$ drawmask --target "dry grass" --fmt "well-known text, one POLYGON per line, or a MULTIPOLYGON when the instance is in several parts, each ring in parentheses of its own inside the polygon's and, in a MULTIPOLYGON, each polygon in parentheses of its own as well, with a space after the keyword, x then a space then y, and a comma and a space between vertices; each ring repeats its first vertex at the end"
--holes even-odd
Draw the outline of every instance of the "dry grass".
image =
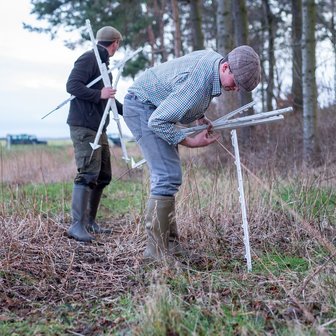
MULTIPOLYGON (((274 142, 269 147, 260 145, 251 156, 245 147, 241 149, 249 224, 253 264, 253 273, 247 273, 244 257, 244 247, 235 171, 229 141, 222 142, 210 150, 182 150, 184 165, 184 182, 177 197, 177 216, 183 245, 202 256, 197 260, 180 260, 182 264, 144 265, 141 258, 145 243, 141 209, 133 209, 119 216, 104 211, 103 225, 114 228, 111 236, 98 236, 94 244, 83 244, 67 238, 65 233, 70 221, 69 214, 40 211, 38 199, 32 207, 28 195, 21 191, 26 183, 42 184, 47 189, 50 182, 71 182, 75 171, 71 147, 53 151, 36 148, 29 150, 1 154, 0 263, 0 323, 14 324, 27 319, 31 324, 64 324, 63 333, 44 332, 49 335, 66 333, 86 335, 109 334, 160 335, 200 335, 204 334, 225 335, 261 334, 270 335, 330 335, 336 332, 335 315, 336 265, 335 261, 336 211, 329 213, 327 219, 313 216, 308 209, 296 207, 282 198, 278 186, 296 186, 302 195, 316 188, 329 188, 335 192, 335 160, 331 152, 325 151, 325 165, 314 169, 303 169, 296 159, 283 161, 297 151, 297 144, 286 151, 290 137, 273 130, 279 149, 274 151, 274 142), (259 320, 263 322, 260 331, 253 331, 259 320), (8 188, 12 188, 12 197, 6 198, 8 188), (286 173, 281 170, 283 166, 287 166, 286 173)), ((128 172, 126 165, 113 158, 114 178, 134 181, 143 184, 144 198, 147 190, 147 171, 128 172)), ((107 198, 111 201, 120 196, 107 192, 107 198)), ((112 148, 116 158, 121 156, 120 149, 112 148)), ((68 194, 63 201, 68 205, 70 201, 68 194)), ((327 148, 327 140, 324 136, 323 148, 327 148)), ((137 155, 135 147, 131 147, 132 155, 137 155)))
MULTIPOLYGON (((2 183, 14 185, 20 185, 30 183, 47 183, 63 182, 72 180, 76 173, 76 169, 72 145, 61 146, 56 143, 51 149, 41 146, 13 147, 10 152, 0 146, 0 156, 1 160, 0 167, 0 177, 2 183)), ((113 167, 113 178, 116 179, 126 176, 130 176, 137 175, 137 172, 130 171, 129 166, 119 159, 122 155, 120 148, 113 146, 111 149, 111 159, 113 167)), ((129 146, 129 155, 135 156, 139 156, 139 151, 134 143, 129 146)))

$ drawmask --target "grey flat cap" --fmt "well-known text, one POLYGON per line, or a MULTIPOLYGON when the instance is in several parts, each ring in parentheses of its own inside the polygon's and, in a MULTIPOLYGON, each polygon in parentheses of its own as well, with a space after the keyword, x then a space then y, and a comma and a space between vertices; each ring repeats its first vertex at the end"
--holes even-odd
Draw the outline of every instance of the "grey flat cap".
POLYGON ((233 73, 236 85, 246 91, 252 91, 259 83, 261 79, 261 72, 260 59, 258 55, 251 46, 243 45, 232 50, 228 55, 228 61, 230 69, 233 73))
POLYGON ((96 40, 101 41, 110 41, 112 42, 116 40, 122 40, 122 36, 120 32, 118 30, 111 26, 107 26, 100 28, 97 32, 96 36, 96 40))

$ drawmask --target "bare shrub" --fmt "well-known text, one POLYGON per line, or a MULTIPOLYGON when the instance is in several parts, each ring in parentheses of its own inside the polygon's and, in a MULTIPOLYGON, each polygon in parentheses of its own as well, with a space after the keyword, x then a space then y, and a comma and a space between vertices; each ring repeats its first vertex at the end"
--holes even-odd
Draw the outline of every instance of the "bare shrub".
MULTIPOLYGON (((237 323, 234 314, 264 322, 262 333, 279 334, 286 328, 296 334, 314 333, 323 335, 334 332, 335 255, 336 212, 319 201, 327 195, 329 206, 333 204, 333 192, 323 195, 324 188, 335 190, 335 161, 333 151, 331 123, 325 122, 325 134, 323 141, 325 165, 312 169, 302 168, 299 162, 299 145, 293 130, 297 125, 293 118, 293 129, 286 131, 277 124, 253 143, 254 149, 242 148, 241 153, 253 265, 253 273, 246 273, 242 224, 234 161, 229 140, 224 140, 210 148, 192 150, 181 148, 184 169, 183 184, 177 196, 177 218, 182 244, 200 258, 181 259, 179 263, 167 265, 148 265, 141 262, 146 240, 143 223, 143 208, 134 208, 119 216, 105 211, 102 225, 113 228, 112 236, 98 236, 93 244, 83 244, 67 238, 65 233, 70 221, 70 214, 64 212, 64 207, 57 213, 41 211, 41 202, 34 194, 28 195, 22 192, 23 184, 40 182, 47 188, 49 183, 71 181, 75 171, 72 148, 45 152, 35 148, 25 152, 1 153, 0 258, 0 304, 2 320, 48 317, 58 320, 58 308, 63 305, 74 305, 83 309, 69 333, 93 335, 121 331, 140 336, 157 321, 164 331, 172 335, 184 327, 177 327, 189 318, 190 309, 198 312, 195 317, 194 332, 198 332, 198 317, 224 325, 228 319, 224 309, 234 313, 231 317, 233 334, 248 334, 254 328, 237 323), (134 311, 131 319, 118 308, 122 295, 129 297, 134 311), (102 308, 107 316, 116 310, 120 316, 110 321, 101 316, 93 323, 95 304, 102 308), (289 191, 292 198, 286 199, 281 193, 282 187, 289 191), (88 324, 94 324, 88 332, 88 324), (150 313, 144 322, 145 313, 150 313), (4 193, 11 186, 11 192, 4 193), (173 322, 174 328, 167 328, 173 322), (317 212, 312 211, 317 204, 317 212)), ((142 183, 143 199, 148 195, 148 168, 132 171, 120 160, 121 152, 119 148, 113 148, 112 162, 114 179, 128 179, 142 183)), ((109 200, 121 198, 122 192, 106 196, 109 200)), ((131 156, 139 156, 138 147, 130 147, 131 156)), ((64 194, 64 203, 69 202, 69 195, 64 194)))

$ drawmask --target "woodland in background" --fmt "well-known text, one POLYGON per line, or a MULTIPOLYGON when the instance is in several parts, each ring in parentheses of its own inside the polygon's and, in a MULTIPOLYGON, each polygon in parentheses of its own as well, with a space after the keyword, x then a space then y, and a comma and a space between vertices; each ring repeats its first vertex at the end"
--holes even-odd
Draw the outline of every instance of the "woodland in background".
MULTIPOLYGON (((249 224, 253 271, 246 272, 240 205, 236 173, 229 132, 223 132, 220 141, 208 147, 193 149, 180 146, 184 181, 177 196, 177 217, 182 245, 201 258, 182 259, 175 265, 145 265, 142 259, 146 241, 144 212, 149 186, 148 171, 145 164, 141 169, 131 169, 121 158, 121 148, 112 146, 113 181, 106 189, 99 212, 99 223, 113 229, 112 235, 98 235, 93 244, 83 244, 67 238, 66 232, 71 222, 71 197, 73 178, 76 171, 72 143, 50 143, 46 146, 14 146, 9 150, 0 145, 0 335, 114 335, 157 336, 222 335, 229 336, 246 335, 327 336, 336 335, 336 262, 336 205, 335 82, 327 76, 335 71, 335 1, 183 1, 32 0, 32 14, 45 23, 43 30, 26 24, 26 28, 58 37, 63 30, 78 32, 79 39, 65 41, 70 48, 89 40, 84 21, 89 18, 95 31, 103 25, 114 25, 124 34, 123 52, 144 46, 144 53, 136 60, 129 63, 124 75, 135 78, 142 69, 201 48, 212 48, 225 54, 238 44, 249 43, 261 56, 263 72, 262 82, 252 95, 257 105, 254 113, 290 105, 296 109, 281 122, 239 130, 239 143, 249 224), (325 50, 332 50, 329 60, 325 50)), ((207 112, 212 119, 253 99, 250 95, 223 94, 220 99, 216 99, 207 112)), ((137 160, 142 157, 135 143, 128 143, 129 154, 137 160)))
MULTIPOLYGON (((145 50, 138 58, 128 63, 123 75, 135 78, 138 72, 146 68, 198 49, 211 48, 224 55, 238 45, 249 44, 257 51, 261 58, 262 68, 262 82, 253 94, 253 99, 259 103, 257 109, 247 113, 256 113, 292 105, 302 124, 301 134, 302 138, 301 159, 305 165, 320 165, 324 162, 321 147, 321 135, 317 132, 321 107, 335 109, 336 77, 335 65, 336 51, 335 0, 300 0, 282 1, 260 0, 255 1, 243 0, 193 0, 185 1, 169 0, 125 1, 105 0, 96 1, 60 0, 32 0, 32 14, 45 23, 42 28, 24 24, 27 30, 50 34, 51 38, 57 38, 60 31, 77 32, 78 39, 71 36, 65 42, 68 47, 74 48, 79 44, 89 40, 84 21, 90 18, 94 31, 105 25, 113 25, 121 31, 124 37, 123 46, 126 50, 134 50, 141 46, 145 50), (332 79, 329 74, 334 74, 332 79)), ((218 100, 218 113, 223 114, 251 101, 252 94, 240 92, 236 94, 223 94, 218 100)), ((252 144, 253 129, 245 128, 239 133, 243 144, 252 144)))

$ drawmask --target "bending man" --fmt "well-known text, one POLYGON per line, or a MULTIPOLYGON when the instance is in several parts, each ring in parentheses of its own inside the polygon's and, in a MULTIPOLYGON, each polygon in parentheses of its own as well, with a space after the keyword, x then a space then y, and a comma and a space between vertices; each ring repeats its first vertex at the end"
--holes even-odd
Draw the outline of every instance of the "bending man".
POLYGON ((187 55, 167 62, 147 70, 139 77, 129 89, 124 101, 124 120, 136 139, 148 164, 150 172, 150 195, 146 209, 145 224, 147 235, 147 246, 144 253, 144 259, 159 260, 170 253, 175 254, 181 251, 179 244, 175 215, 175 195, 182 182, 182 171, 177 146, 181 145, 193 148, 207 146, 216 141, 220 135, 211 134, 211 123, 204 115, 213 97, 220 96, 222 87, 225 91, 235 91, 240 89, 251 91, 260 83, 260 58, 250 46, 240 46, 231 51, 226 58, 214 51, 203 50, 193 52, 187 55), (188 124, 194 121, 209 125, 208 129, 198 134, 194 137, 187 136, 175 127, 176 123, 188 124))

